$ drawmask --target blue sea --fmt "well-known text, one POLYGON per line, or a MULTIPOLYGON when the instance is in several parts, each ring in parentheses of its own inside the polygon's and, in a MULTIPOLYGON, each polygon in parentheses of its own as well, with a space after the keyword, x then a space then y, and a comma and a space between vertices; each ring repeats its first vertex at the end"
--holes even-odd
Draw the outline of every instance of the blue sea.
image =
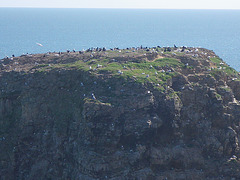
POLYGON ((0 58, 14 54, 18 56, 24 53, 39 53, 51 51, 81 50, 93 47, 105 47, 110 48, 117 47, 121 48, 136 47, 141 45, 149 47, 158 46, 173 46, 174 44, 178 46, 204 47, 214 51, 225 61, 240 72, 240 10, 157 10, 135 9, 48 9, 26 8, 0 8, 0 58), (43 47, 37 45, 36 43, 41 43, 43 47))

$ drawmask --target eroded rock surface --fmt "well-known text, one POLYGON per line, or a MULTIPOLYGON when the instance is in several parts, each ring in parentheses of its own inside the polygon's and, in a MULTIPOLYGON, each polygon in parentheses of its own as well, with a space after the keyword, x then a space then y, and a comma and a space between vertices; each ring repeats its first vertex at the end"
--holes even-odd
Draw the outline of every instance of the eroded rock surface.
POLYGON ((0 84, 0 179, 44 179, 79 179, 83 180, 106 179, 116 180, 127 179, 194 179, 240 179, 239 144, 240 101, 239 76, 237 72, 230 68, 211 51, 204 49, 188 48, 182 49, 170 48, 171 52, 163 52, 159 47, 145 50, 140 49, 129 52, 123 50, 114 54, 115 50, 103 52, 59 53, 52 53, 19 57, 1 60, 0 84), (163 58, 175 58, 177 65, 166 64, 156 64, 157 60, 161 63, 163 58), (117 65, 112 63, 122 64, 121 69, 110 70, 117 65), (146 63, 151 63, 149 67, 152 72, 145 68, 146 63), (136 73, 125 77, 124 75, 131 72, 136 73), (102 64, 108 60, 107 64, 102 64), (135 72, 137 68, 141 70, 135 72))

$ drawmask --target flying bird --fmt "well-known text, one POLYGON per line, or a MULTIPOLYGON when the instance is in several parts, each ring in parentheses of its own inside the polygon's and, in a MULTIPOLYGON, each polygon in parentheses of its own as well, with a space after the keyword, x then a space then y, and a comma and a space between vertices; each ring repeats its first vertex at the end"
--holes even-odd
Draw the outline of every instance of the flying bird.
POLYGON ((43 45, 39 43, 36 43, 37 45, 43 47, 43 45))

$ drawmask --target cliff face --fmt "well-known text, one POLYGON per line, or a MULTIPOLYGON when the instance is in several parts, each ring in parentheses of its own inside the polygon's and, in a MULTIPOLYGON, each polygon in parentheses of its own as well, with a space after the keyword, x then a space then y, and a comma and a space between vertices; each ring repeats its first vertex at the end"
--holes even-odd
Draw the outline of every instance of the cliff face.
POLYGON ((53 53, 16 57, 12 59, 3 59, 0 65, 0 173, 1 179, 66 179, 200 179, 240 179, 239 152, 240 88, 240 83, 238 73, 227 65, 211 51, 205 49, 185 48, 168 48, 134 49, 123 50, 90 50, 85 52, 53 53))

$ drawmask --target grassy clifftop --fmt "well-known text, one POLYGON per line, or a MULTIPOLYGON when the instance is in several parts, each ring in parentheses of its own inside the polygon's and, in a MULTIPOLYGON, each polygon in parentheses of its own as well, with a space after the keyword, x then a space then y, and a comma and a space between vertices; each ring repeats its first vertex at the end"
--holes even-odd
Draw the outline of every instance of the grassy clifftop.
POLYGON ((11 59, 3 59, 0 65, 2 72, 7 71, 12 71, 28 73, 41 72, 48 72, 52 70, 67 70, 74 69, 84 71, 94 76, 103 76, 107 78, 114 77, 128 79, 141 83, 150 83, 157 88, 166 85, 167 80, 180 74, 187 76, 190 74, 208 74, 212 76, 215 76, 220 73, 228 75, 236 79, 239 75, 237 71, 230 67, 220 58, 211 51, 203 48, 188 48, 184 47, 176 48, 164 48, 156 47, 154 48, 141 48, 113 49, 109 50, 103 49, 89 49, 85 51, 73 52, 65 52, 30 55, 24 55, 20 57, 15 57, 11 59))

